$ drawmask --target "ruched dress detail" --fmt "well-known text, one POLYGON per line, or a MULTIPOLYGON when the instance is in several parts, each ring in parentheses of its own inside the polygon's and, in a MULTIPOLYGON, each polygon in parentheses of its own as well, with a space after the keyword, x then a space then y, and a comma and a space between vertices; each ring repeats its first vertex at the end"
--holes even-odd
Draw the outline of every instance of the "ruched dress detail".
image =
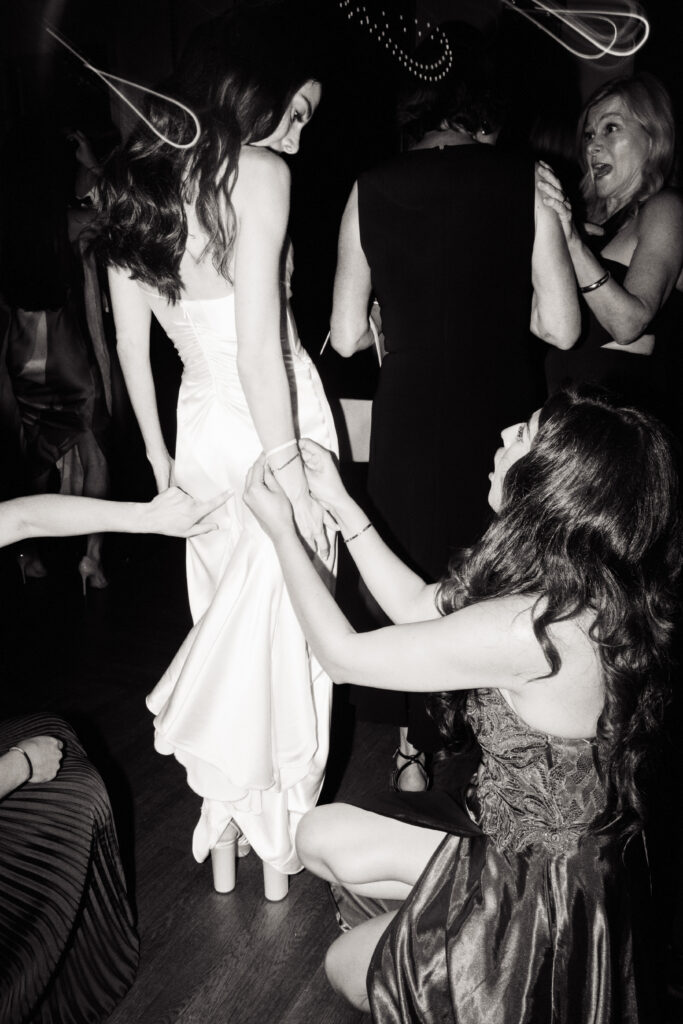
MULTIPOLYGON (((187 541, 187 581, 193 627, 146 703, 155 716, 155 746, 163 754, 173 754, 186 770, 190 787, 204 798, 200 819, 193 835, 193 853, 202 861, 232 818, 244 832, 260 857, 284 873, 300 871, 293 838, 301 816, 318 801, 328 752, 332 684, 309 651, 288 596, 273 545, 242 500, 246 474, 262 450, 238 375, 234 295, 204 300, 181 300, 173 305, 145 290, 151 308, 179 353, 184 367, 178 398, 175 483, 200 500, 229 490, 228 502, 213 515, 220 529, 187 541)), ((297 437, 309 437, 336 453, 337 445, 333 421, 316 368, 301 345, 287 307, 282 334, 283 356, 288 376, 297 437)), ((335 546, 324 570, 330 582, 334 579, 335 546)))

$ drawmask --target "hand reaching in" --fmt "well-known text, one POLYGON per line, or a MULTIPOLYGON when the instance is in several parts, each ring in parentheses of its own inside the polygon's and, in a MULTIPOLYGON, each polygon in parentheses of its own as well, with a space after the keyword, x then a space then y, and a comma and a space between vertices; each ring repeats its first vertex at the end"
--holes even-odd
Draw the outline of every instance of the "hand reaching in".
POLYGON ((328 450, 309 438, 305 438, 300 441, 300 449, 304 465, 310 493, 321 506, 334 517, 335 510, 348 496, 332 453, 328 450))
POLYGON ((265 533, 274 541, 281 535, 294 531, 294 518, 292 505, 268 465, 263 453, 251 467, 247 474, 243 498, 247 506, 254 515, 265 533))
POLYGON ((299 498, 294 501, 292 507, 297 528, 302 539, 313 553, 317 553, 324 562, 328 558, 330 551, 330 544, 325 527, 324 518, 324 511, 322 507, 310 493, 306 492, 299 498))
POLYGON ((270 538, 275 541, 281 536, 296 529, 304 542, 312 552, 318 554, 323 561, 329 556, 330 546, 323 522, 324 513, 322 508, 307 491, 294 498, 291 502, 280 485, 276 475, 272 472, 263 453, 248 472, 244 495, 245 502, 270 538))
POLYGON ((177 487, 172 486, 159 493, 144 509, 146 532, 186 538, 200 535, 218 529, 218 524, 207 519, 209 515, 226 502, 231 492, 227 491, 205 501, 198 501, 177 487))

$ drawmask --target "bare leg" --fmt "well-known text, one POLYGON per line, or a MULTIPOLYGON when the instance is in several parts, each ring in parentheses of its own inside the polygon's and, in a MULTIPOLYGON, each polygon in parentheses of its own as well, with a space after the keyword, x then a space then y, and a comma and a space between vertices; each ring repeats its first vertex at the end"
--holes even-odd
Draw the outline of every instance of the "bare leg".
POLYGON ((405 899, 444 837, 444 832, 408 824, 343 803, 319 806, 304 816, 297 832, 297 850, 302 861, 307 868, 323 879, 341 884, 351 891, 376 898, 405 899))
MULTIPOLYGON (((330 882, 336 882, 353 892, 374 898, 405 899, 444 837, 446 833, 408 824, 345 804, 322 805, 304 816, 297 832, 297 850, 302 861, 308 869, 330 882)), ((366 986, 366 977, 371 958, 380 938, 396 911, 380 915, 356 927, 336 940, 327 953, 325 968, 332 986, 359 1009, 368 1012, 369 1007, 366 986)))
POLYGON ((325 963, 326 974, 333 988, 347 999, 353 1006, 362 1011, 369 1012, 369 1003, 366 984, 366 978, 372 956, 379 940, 397 911, 391 911, 378 916, 356 927, 352 931, 342 935, 332 944, 327 953, 325 963))
MULTIPOLYGON (((103 453, 92 432, 88 431, 81 436, 77 444, 79 456, 83 469, 83 495, 89 497, 104 498, 108 496, 110 483, 107 463, 103 453)), ((103 540, 103 534, 89 534, 87 540, 86 557, 90 558, 98 567, 101 574, 101 556, 103 540)))

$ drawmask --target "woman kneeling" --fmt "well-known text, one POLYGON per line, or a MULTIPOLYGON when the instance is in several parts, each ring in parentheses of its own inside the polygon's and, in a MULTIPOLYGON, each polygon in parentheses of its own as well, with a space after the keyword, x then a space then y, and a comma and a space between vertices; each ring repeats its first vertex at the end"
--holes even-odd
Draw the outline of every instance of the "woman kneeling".
POLYGON ((246 499, 275 545, 298 616, 315 654, 334 680, 384 688, 441 690, 433 712, 452 747, 471 729, 483 750, 474 799, 423 794, 396 820, 341 804, 316 808, 301 823, 297 843, 301 859, 315 874, 364 896, 405 900, 399 911, 369 920, 338 939, 327 956, 328 973, 334 986, 380 1021, 536 1022, 540 1021, 643 1022, 655 1019, 640 970, 646 937, 635 870, 641 864, 645 801, 642 777, 662 725, 680 559, 677 480, 667 435, 654 419, 591 386, 556 393, 528 422, 505 428, 490 477, 489 503, 498 514, 478 544, 452 563, 440 585, 426 585, 391 553, 344 490, 330 456, 310 441, 303 444, 311 491, 335 519, 367 585, 395 625, 361 634, 353 630, 319 579, 296 533, 289 506, 262 459, 251 469, 246 499))

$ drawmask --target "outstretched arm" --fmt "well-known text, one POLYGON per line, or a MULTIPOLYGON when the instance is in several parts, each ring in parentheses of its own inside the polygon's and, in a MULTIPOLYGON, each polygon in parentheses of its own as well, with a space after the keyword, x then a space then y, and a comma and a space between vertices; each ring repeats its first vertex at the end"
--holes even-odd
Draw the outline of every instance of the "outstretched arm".
POLYGON ((135 282, 120 268, 110 267, 108 273, 110 291, 117 338, 117 349, 128 392, 144 441, 147 457, 154 473, 157 489, 162 491, 170 485, 173 467, 173 461, 166 447, 160 425, 154 384, 149 355, 151 312, 148 303, 135 282))
POLYGON ((534 640, 529 616, 520 616, 519 603, 513 607, 506 600, 484 602, 430 621, 392 626, 364 633, 355 632, 320 578, 295 532, 290 507, 262 457, 249 471, 244 499, 274 543, 293 606, 307 639, 318 660, 335 682, 349 682, 378 688, 425 692, 483 687, 504 687, 515 691, 535 672, 540 675, 545 665, 540 647, 534 640))
POLYGON ((535 230, 532 257, 532 278, 533 290, 530 329, 537 337, 560 349, 568 349, 577 341, 580 332, 581 318, 575 276, 564 234, 557 214, 545 204, 543 193, 539 187, 542 165, 536 164, 535 176, 534 205, 535 230))
POLYGON ((406 566, 383 541, 360 506, 351 498, 344 486, 331 453, 307 437, 300 444, 311 493, 335 520, 364 581, 374 598, 389 618, 395 623, 414 622, 437 618, 439 614, 436 604, 437 585, 425 583, 421 577, 406 566))
POLYGON ((0 547, 25 539, 49 536, 75 536, 98 532, 154 533, 183 537, 193 536, 213 530, 216 526, 205 519, 228 498, 226 492, 206 501, 197 501, 176 487, 172 487, 159 494, 150 503, 119 502, 77 496, 46 494, 18 498, 0 504, 0 547))
POLYGON ((358 185, 354 184, 342 218, 339 236, 333 298, 333 307, 330 325, 330 339, 332 347, 342 356, 347 357, 372 345, 374 338, 369 326, 368 311, 372 287, 370 268, 361 245, 358 206, 358 185))

